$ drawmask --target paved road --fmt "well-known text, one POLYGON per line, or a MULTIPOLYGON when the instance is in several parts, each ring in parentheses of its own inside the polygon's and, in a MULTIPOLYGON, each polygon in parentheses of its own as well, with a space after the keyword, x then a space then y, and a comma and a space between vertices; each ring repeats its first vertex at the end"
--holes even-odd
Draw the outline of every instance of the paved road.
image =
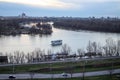
MULTIPOLYGON (((95 60, 99 60, 112 59, 116 59, 120 58, 120 56, 116 56, 112 57, 102 57, 94 58, 82 59, 76 60, 74 59, 61 61, 60 60, 58 61, 50 61, 38 62, 30 63, 18 64, 14 64, 14 66, 19 65, 29 65, 38 64, 42 64, 49 63, 47 64, 52 63, 56 63, 60 62, 58 63, 63 62, 73 62, 86 61, 95 60)), ((0 64, 0 67, 7 66, 13 66, 13 64, 0 64)))
MULTIPOLYGON (((65 78, 60 74, 41 74, 35 73, 33 77, 34 78, 65 78)), ((102 75, 106 75, 110 74, 109 70, 105 70, 103 71, 99 71, 89 72, 85 72, 85 76, 95 76, 102 75)), ((31 78, 30 74, 26 73, 22 74, 15 74, 14 75, 16 78, 17 79, 27 79, 31 78)), ((8 79, 8 77, 9 75, 13 75, 13 74, 0 74, 0 78, 1 80, 8 79)), ((73 73, 72 77, 82 77, 83 75, 83 73, 73 73)), ((114 74, 117 73, 120 73, 120 69, 115 69, 115 71, 114 69, 112 73, 114 74)), ((68 73, 68 77, 71 77, 70 73, 69 75, 68 73)))

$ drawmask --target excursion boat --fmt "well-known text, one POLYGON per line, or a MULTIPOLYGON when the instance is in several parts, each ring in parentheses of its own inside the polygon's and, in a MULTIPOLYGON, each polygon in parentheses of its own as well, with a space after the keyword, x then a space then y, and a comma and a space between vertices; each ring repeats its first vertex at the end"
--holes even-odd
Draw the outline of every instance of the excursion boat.
POLYGON ((51 41, 51 45, 53 46, 62 45, 62 40, 53 40, 55 41, 51 41))

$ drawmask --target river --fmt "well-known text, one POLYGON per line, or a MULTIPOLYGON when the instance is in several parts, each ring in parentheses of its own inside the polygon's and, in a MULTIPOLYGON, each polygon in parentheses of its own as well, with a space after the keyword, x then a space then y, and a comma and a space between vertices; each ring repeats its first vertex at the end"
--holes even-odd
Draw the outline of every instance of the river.
POLYGON ((94 41, 100 43, 101 45, 105 45, 105 40, 109 38, 111 38, 115 40, 120 40, 120 34, 114 33, 106 33, 87 31, 82 31, 84 30, 78 31, 74 31, 61 29, 53 28, 53 33, 50 35, 31 35, 25 34, 14 36, 0 36, 0 52, 4 53, 8 52, 8 53, 12 52, 11 53, 15 51, 21 51, 26 52, 24 53, 30 52, 36 49, 41 48, 39 49, 44 49, 45 51, 50 50, 52 50, 52 52, 59 52, 61 50, 61 46, 57 46, 53 47, 51 46, 51 42, 52 40, 56 40, 60 39, 63 40, 63 44, 66 44, 71 47, 72 51, 73 52, 77 51, 77 49, 81 48, 85 50, 87 45, 88 45, 89 40, 92 41, 94 41))

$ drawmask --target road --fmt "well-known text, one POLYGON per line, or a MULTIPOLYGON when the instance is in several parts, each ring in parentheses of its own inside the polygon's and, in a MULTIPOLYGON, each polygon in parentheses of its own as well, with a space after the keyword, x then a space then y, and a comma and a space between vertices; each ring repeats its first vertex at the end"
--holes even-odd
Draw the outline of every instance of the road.
MULTIPOLYGON (((0 80, 9 79, 9 77, 8 79, 9 75, 13 75, 17 78, 15 79, 27 79, 31 78, 30 74, 29 73, 26 73, 22 74, 0 74, 0 80)), ((60 74, 42 74, 34 73, 33 78, 65 78, 60 74)), ((111 73, 109 71, 111 70, 105 70, 103 71, 98 71, 90 72, 86 72, 84 73, 86 77, 87 76, 95 76, 104 75, 108 75, 111 73)), ((83 75, 83 73, 74 73, 73 72, 72 77, 82 77, 83 75)), ((118 73, 120 73, 120 69, 114 69, 116 70, 112 70, 112 72, 113 74, 118 73)), ((67 78, 68 76, 68 78, 72 76, 69 74, 68 74, 67 78)))
MULTIPOLYGON (((95 60, 99 60, 112 59, 119 59, 120 57, 120 56, 116 56, 112 57, 105 57, 91 58, 84 59, 74 60, 76 59, 67 60, 59 61, 61 60, 53 61, 46 61, 40 62, 28 63, 18 64, 14 64, 14 66, 21 65, 29 65, 38 64, 42 64, 49 63, 47 64, 52 63, 56 63, 60 62, 58 63, 63 62, 75 62, 84 61, 88 61, 92 60, 90 61, 95 60)), ((9 66, 13 66, 13 64, 0 64, 0 67, 9 66)))

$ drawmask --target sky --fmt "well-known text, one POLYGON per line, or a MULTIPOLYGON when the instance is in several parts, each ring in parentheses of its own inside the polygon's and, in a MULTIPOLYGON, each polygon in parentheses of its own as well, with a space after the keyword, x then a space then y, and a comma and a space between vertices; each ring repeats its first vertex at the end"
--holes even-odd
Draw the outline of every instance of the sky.
POLYGON ((0 0, 0 16, 17 16, 23 13, 26 13, 27 16, 40 16, 59 17, 67 16, 70 17, 93 17, 91 16, 100 17, 109 17, 107 16, 114 17, 120 17, 120 0, 0 0))

